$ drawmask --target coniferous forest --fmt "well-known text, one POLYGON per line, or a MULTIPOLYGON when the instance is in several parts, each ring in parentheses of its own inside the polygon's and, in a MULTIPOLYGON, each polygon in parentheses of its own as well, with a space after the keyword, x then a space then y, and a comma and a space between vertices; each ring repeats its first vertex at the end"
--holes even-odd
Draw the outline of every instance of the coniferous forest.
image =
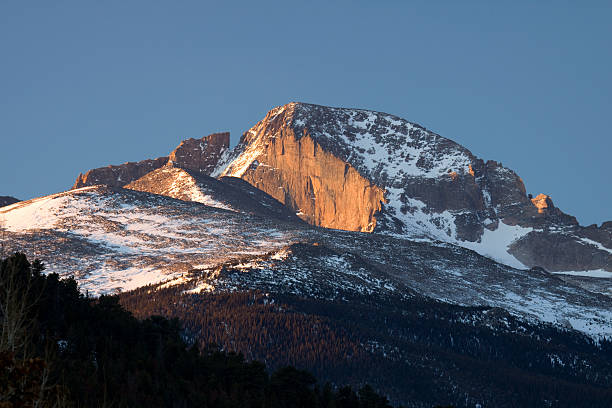
POLYGON ((224 351, 214 344, 203 346, 189 341, 179 320, 154 315, 140 321, 121 306, 117 296, 87 297, 80 293, 75 279, 60 279, 57 274, 43 274, 44 265, 38 261, 29 262, 24 254, 16 253, 0 262, 0 317, 2 321, 2 333, 0 341, 0 407, 291 407, 390 407, 386 398, 378 394, 368 385, 355 389, 322 384, 309 372, 287 365, 271 372, 264 363, 245 359, 242 354, 224 351))
POLYGON ((533 324, 517 319, 503 309, 487 307, 462 307, 418 296, 408 300, 390 297, 373 301, 369 298, 356 296, 349 299, 332 301, 271 292, 246 291, 194 294, 188 292, 189 285, 151 285, 120 294, 121 304, 140 318, 157 315, 180 319, 187 338, 203 347, 213 342, 227 351, 243 353, 247 359, 263 361, 274 370, 288 364, 313 372, 321 381, 352 385, 355 389, 365 382, 397 404, 428 407, 439 405, 466 406, 527 407, 551 406, 560 407, 591 406, 595 407, 612 406, 612 343, 605 339, 597 343, 580 333, 544 324, 533 324))

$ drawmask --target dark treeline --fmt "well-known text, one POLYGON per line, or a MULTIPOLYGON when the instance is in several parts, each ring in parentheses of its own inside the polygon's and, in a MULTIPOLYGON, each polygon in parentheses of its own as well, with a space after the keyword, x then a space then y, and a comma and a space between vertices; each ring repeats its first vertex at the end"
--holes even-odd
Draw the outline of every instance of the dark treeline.
MULTIPOLYGON (((102 296, 93 300, 79 293, 75 279, 60 279, 57 274, 42 274, 43 266, 38 260, 30 264, 23 254, 16 254, 3 260, 0 265, 0 318, 3 322, 0 343, 0 407, 259 407, 305 407, 368 408, 389 407, 388 401, 366 385, 355 391, 349 387, 335 387, 319 384, 311 373, 288 366, 280 367, 270 374, 264 363, 245 359, 242 354, 222 351, 215 345, 196 343, 190 346, 178 320, 155 316, 139 320, 121 306, 116 296, 102 296)), ((270 355, 276 355, 281 351, 270 351, 270 355)))
POLYGON ((288 364, 308 370, 324 381, 357 386, 366 382, 395 401, 411 406, 431 406, 437 404, 464 406, 546 406, 565 407, 588 406, 599 407, 612 406, 612 347, 608 340, 598 345, 580 333, 560 330, 548 325, 530 325, 516 319, 501 309, 460 307, 417 297, 409 301, 394 299, 374 304, 365 299, 361 303, 355 299, 349 302, 305 298, 277 293, 243 292, 194 295, 186 293, 189 285, 177 285, 167 288, 144 287, 121 295, 121 303, 140 318, 158 314, 182 320, 191 341, 204 347, 211 342, 221 345, 224 350, 244 353, 247 359, 263 360, 273 369, 288 364))

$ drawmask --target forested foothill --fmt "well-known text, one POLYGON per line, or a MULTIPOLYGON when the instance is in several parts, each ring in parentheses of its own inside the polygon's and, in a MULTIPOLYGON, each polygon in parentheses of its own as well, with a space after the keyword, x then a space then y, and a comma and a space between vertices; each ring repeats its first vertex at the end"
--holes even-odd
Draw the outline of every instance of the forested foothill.
POLYGON ((597 342, 582 333, 543 323, 525 322, 498 308, 458 306, 419 296, 406 300, 392 297, 374 301, 365 296, 333 301, 279 293, 246 290, 190 293, 190 283, 173 285, 150 285, 120 295, 122 305, 140 318, 156 315, 177 318, 183 323, 188 340, 202 348, 211 343, 218 344, 223 350, 241 353, 249 360, 264 361, 272 370, 288 364, 313 372, 318 379, 335 384, 348 384, 354 387, 367 383, 395 403, 413 406, 453 405, 458 406, 546 406, 565 407, 588 406, 612 406, 612 343, 605 338, 597 342))
POLYGON ((43 274, 44 265, 37 260, 30 263, 24 254, 17 253, 2 260, 0 264, 0 316, 2 327, 0 342, 0 407, 288 407, 390 407, 386 398, 378 394, 368 385, 355 388, 322 384, 309 372, 289 366, 278 367, 272 372, 265 363, 248 359, 241 354, 221 349, 213 344, 204 345, 188 341, 179 319, 152 316, 139 320, 122 307, 117 296, 88 297, 79 291, 74 278, 62 279, 55 273, 43 274))

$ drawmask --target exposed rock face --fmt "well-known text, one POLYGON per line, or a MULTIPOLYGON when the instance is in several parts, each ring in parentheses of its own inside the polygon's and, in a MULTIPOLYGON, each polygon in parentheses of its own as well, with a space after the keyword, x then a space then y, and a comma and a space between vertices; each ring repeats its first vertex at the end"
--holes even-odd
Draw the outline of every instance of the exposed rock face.
POLYGON ((538 213, 542 214, 543 213, 548 210, 554 208, 552 201, 549 196, 546 195, 541 193, 537 196, 536 197, 531 199, 531 200, 534 205, 538 210, 538 213))
POLYGON ((224 177, 220 179, 216 179, 198 172, 174 167, 167 165, 150 173, 127 185, 123 188, 163 195, 182 200, 198 202, 210 206, 247 214, 255 214, 266 218, 281 219, 285 221, 302 222, 291 210, 264 192, 252 186, 241 179, 224 177))
POLYGON ((87 171, 85 174, 79 174, 75 183, 73 189, 89 186, 98 185, 107 185, 113 187, 121 187, 128 183, 141 177, 148 173, 161 167, 167 163, 169 157, 162 157, 155 159, 150 159, 137 162, 130 162, 119 165, 110 165, 106 167, 98 168, 87 171))
POLYGON ((510 252, 525 265, 546 265, 546 269, 550 271, 577 271, 602 269, 612 271, 612 250, 598 242, 585 237, 584 228, 578 227, 564 229, 559 232, 552 227, 547 229, 536 229, 514 243, 510 247, 510 252))
MULTIPOLYGON (((424 227, 404 220, 414 219, 414 211, 423 208, 432 213, 451 211, 463 214, 453 226, 440 217, 437 221, 441 228, 464 239, 477 240, 483 230, 482 221, 492 213, 490 199, 486 200, 479 184, 512 184, 516 181, 501 176, 495 162, 485 164, 475 159, 469 151, 456 143, 392 115, 355 109, 330 108, 321 106, 293 103, 270 111, 266 117, 245 134, 223 174, 240 177, 269 193, 296 210, 308 222, 325 227, 368 232, 388 230, 398 233, 416 233, 424 227)), ((502 185, 492 191, 496 200, 502 200, 507 193, 502 185)), ((521 188, 524 196, 524 186, 519 182, 521 188)))
POLYGON ((381 208, 381 204, 384 200, 384 191, 358 172, 354 167, 321 146, 306 133, 298 132, 290 126, 294 111, 295 105, 291 105, 281 111, 273 110, 265 118, 243 136, 238 151, 242 150, 242 155, 232 162, 223 175, 239 177, 265 192, 291 208, 303 219, 311 224, 338 229, 372 232, 376 225, 375 215, 381 208))
POLYGON ((228 131, 223 133, 215 133, 200 139, 188 139, 183 141, 169 156, 169 164, 182 168, 203 173, 209 175, 216 166, 222 154, 229 149, 230 135, 228 131))
POLYGON ((216 133, 199 139, 188 139, 182 142, 169 156, 135 162, 130 162, 119 165, 114 165, 90 170, 84 174, 79 174, 72 189, 95 185, 102 184, 114 187, 122 187, 169 163, 175 166, 203 173, 208 175, 214 169, 223 153, 229 148, 229 133, 216 133))
POLYGON ((7 206, 15 203, 20 201, 22 201, 18 199, 10 196, 0 196, 0 207, 7 206))
POLYGON ((540 266, 550 270, 602 269, 612 270, 611 234, 607 228, 580 227, 575 218, 564 213, 553 205, 551 198, 541 194, 532 201, 526 194, 524 183, 516 173, 497 162, 480 160, 465 148, 420 126, 388 114, 355 109, 334 108, 300 103, 291 103, 270 111, 265 118, 244 134, 238 146, 219 165, 213 175, 239 177, 274 197, 294 210, 303 220, 318 226, 355 231, 390 233, 409 237, 442 240, 471 248, 514 266, 540 266), (501 250, 503 260, 494 253, 493 246, 501 250), (589 239, 603 246, 591 245, 583 239, 589 239))

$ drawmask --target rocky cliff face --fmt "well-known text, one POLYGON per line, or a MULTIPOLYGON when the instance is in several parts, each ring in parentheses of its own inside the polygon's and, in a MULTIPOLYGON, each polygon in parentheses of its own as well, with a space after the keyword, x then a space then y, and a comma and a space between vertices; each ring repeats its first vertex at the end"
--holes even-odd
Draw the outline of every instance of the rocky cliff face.
POLYGON ((293 209, 302 219, 314 225, 347 230, 372 232, 376 225, 375 214, 381 210, 381 204, 384 200, 384 191, 358 172, 355 167, 323 148, 307 134, 295 130, 290 125, 295 105, 272 111, 260 122, 243 136, 237 151, 241 152, 223 173, 224 176, 239 177, 293 209))
POLYGON ((137 179, 152 171, 164 166, 168 162, 168 157, 161 157, 156 159, 149 159, 137 162, 129 162, 119 165, 110 165, 106 167, 98 168, 87 171, 85 174, 79 174, 72 188, 73 189, 96 185, 107 185, 113 187, 121 187, 132 181, 137 179))
POLYGON ((239 177, 290 207, 304 220, 318 226, 355 231, 376 232, 413 238, 442 240, 467 247, 516 267, 539 266, 552 270, 612 269, 612 254, 609 229, 580 227, 575 218, 564 213, 554 206, 550 197, 541 194, 532 200, 527 194, 522 180, 516 173, 494 161, 483 161, 458 144, 418 125, 388 114, 356 109, 335 108, 299 103, 292 103, 271 110, 265 118, 244 134, 239 144, 215 170, 214 175, 239 177))
POLYGON ((72 189, 101 184, 115 187, 122 187, 167 164, 203 173, 208 175, 215 168, 221 156, 229 147, 230 133, 216 133, 199 139, 188 139, 182 142, 169 156, 135 162, 130 162, 119 165, 114 165, 90 170, 84 174, 79 174, 72 189))
POLYGON ((206 174, 210 174, 217 164, 222 154, 229 149, 230 135, 228 131, 223 133, 215 133, 200 139, 188 139, 183 141, 174 151, 170 153, 168 163, 177 167, 206 174))

